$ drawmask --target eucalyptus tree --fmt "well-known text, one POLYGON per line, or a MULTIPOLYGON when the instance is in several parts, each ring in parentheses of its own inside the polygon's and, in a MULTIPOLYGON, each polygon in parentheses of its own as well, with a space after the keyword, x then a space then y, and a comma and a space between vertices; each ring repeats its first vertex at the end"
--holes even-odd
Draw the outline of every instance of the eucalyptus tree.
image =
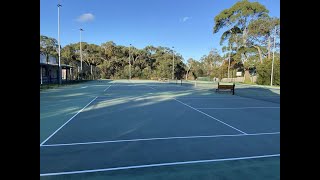
POLYGON ((242 47, 242 53, 241 60, 243 64, 248 58, 247 50, 248 44, 248 39, 249 31, 248 27, 251 22, 255 20, 263 17, 267 17, 269 12, 265 7, 258 2, 250 2, 247 0, 243 0, 237 2, 230 8, 224 10, 213 19, 215 24, 213 29, 213 33, 217 33, 224 28, 228 29, 223 33, 222 38, 221 36, 222 41, 227 39, 229 40, 228 45, 230 50, 232 45, 235 44, 237 45, 236 49, 238 50, 242 47))
POLYGON ((40 35, 40 53, 45 55, 46 57, 46 61, 48 64, 49 60, 49 56, 52 56, 57 57, 58 55, 58 43, 56 39, 48 37, 49 36, 40 35))
POLYGON ((218 50, 214 48, 214 49, 211 50, 208 55, 205 55, 201 57, 200 62, 202 63, 204 72, 207 76, 209 76, 213 75, 213 71, 217 69, 215 68, 219 65, 221 65, 222 59, 222 58, 218 52, 218 50))
POLYGON ((107 60, 111 58, 111 57, 115 55, 115 51, 116 45, 113 41, 107 41, 109 42, 102 43, 100 46, 102 50, 101 51, 101 57, 103 60, 107 60))
POLYGON ((280 19, 279 18, 275 18, 265 17, 266 18, 261 18, 253 21, 250 23, 248 28, 249 30, 249 35, 252 46, 256 48, 258 50, 260 62, 262 63, 263 58, 263 54, 267 54, 267 58, 271 60, 271 50, 274 33, 275 28, 279 27, 280 23, 280 19), (264 48, 268 52, 264 53, 263 52, 264 48))
POLYGON ((185 78, 187 81, 188 79, 189 72, 193 66, 191 65, 193 65, 195 60, 193 58, 189 58, 187 61, 186 66, 187 66, 185 78))

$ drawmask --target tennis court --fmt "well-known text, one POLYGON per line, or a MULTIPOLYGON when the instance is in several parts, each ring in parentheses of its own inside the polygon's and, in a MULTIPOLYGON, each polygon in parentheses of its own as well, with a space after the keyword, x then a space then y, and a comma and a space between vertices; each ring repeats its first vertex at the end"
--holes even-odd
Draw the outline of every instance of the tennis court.
MULTIPOLYGON (((207 84, 203 86, 199 83, 174 81, 168 82, 133 80, 102 80, 98 81, 92 81, 67 87, 41 92, 40 137, 40 174, 41 178, 63 179, 75 175, 84 175, 87 179, 97 173, 105 172, 118 173, 135 170, 169 167, 175 168, 189 164, 201 166, 205 163, 212 163, 259 159, 263 160, 275 158, 279 162, 280 152, 280 89, 272 89, 241 85, 236 85, 235 95, 225 92, 216 94, 214 84, 207 84)), ((276 169, 274 173, 280 173, 276 169)))

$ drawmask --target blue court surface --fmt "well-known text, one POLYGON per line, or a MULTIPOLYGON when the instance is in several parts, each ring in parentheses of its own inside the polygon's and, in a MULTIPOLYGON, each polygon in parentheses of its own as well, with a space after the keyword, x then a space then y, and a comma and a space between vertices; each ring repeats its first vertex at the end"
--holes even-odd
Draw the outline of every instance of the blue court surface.
MULTIPOLYGON (((81 175, 87 178, 94 177, 96 173, 129 173, 126 171, 168 167, 177 168, 188 164, 200 166, 204 163, 214 163, 245 160, 258 160, 265 161, 269 158, 279 161, 280 153, 280 89, 271 89, 253 86, 236 85, 235 96, 228 92, 215 93, 216 84, 206 85, 207 88, 201 88, 200 84, 182 84, 178 82, 169 82, 129 80, 99 80, 41 92, 40 127, 40 176, 44 179, 81 179, 72 175, 81 175)), ((270 174, 280 172, 276 170, 270 174)))

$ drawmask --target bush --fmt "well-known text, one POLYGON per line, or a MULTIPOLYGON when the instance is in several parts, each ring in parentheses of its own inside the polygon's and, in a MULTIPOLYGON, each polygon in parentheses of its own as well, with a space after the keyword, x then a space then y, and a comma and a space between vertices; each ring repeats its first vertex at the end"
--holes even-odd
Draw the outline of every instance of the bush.
MULTIPOLYGON (((265 59, 261 65, 260 63, 257 67, 257 76, 258 74, 257 80, 257 84, 264 85, 270 85, 271 81, 271 76, 272 62, 272 58, 271 60, 265 59)), ((280 86, 280 59, 275 57, 273 73, 273 85, 278 85, 280 86)))

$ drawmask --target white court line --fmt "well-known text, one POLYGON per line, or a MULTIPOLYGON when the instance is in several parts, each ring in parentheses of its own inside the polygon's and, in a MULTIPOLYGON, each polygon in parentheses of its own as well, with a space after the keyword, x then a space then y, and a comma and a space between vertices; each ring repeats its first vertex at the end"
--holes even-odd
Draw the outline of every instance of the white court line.
POLYGON ((220 122, 238 131, 244 134, 248 134, 244 132, 226 123, 222 121, 207 114, 193 107, 178 100, 174 98, 173 99, 181 103, 181 104, 185 104, 184 105, 189 107, 207 116, 220 122))
POLYGON ((279 107, 236 107, 234 108, 195 108, 198 109, 261 109, 276 108, 281 108, 279 107))
MULTIPOLYGON (((144 99, 149 99, 158 98, 160 97, 148 96, 147 97, 144 95, 140 96, 126 96, 128 97, 124 96, 99 96, 99 98, 97 99, 102 100, 110 100, 117 99, 121 98, 119 99, 135 100, 140 98, 141 100, 141 98, 144 99)), ((171 99, 169 96, 167 99, 171 99)))
POLYGON ((231 99, 229 100, 239 99, 244 100, 248 98, 239 98, 241 97, 237 98, 223 97, 207 97, 199 98, 185 97, 179 97, 176 99, 199 99, 203 100, 210 99, 217 99, 221 100, 219 99, 223 100, 228 99, 226 100, 231 99))
POLYGON ((104 91, 105 91, 113 85, 109 85, 104 91))
POLYGON ((233 129, 234 129, 244 134, 248 134, 244 132, 226 123, 220 120, 205 113, 193 107, 178 100, 174 98, 173 99, 175 100, 186 106, 187 106, 192 109, 201 113, 207 116, 220 122, 232 128, 233 129))
MULTIPOLYGON (((243 96, 241 97, 248 98, 280 98, 280 96, 243 96)), ((238 96, 239 96, 239 95, 238 94, 238 96)))
POLYGON ((158 90, 150 86, 146 85, 148 87, 154 90, 158 90))
POLYGON ((81 112, 89 105, 98 97, 96 97, 92 100, 84 107, 73 116, 59 128, 54 132, 40 144, 40 147, 46 142, 55 134, 69 122, 76 116, 81 112))
POLYGON ((209 138, 228 137, 235 137, 248 136, 252 136, 269 135, 280 134, 280 132, 272 132, 268 133, 263 133, 247 134, 243 134, 225 135, 217 135, 199 136, 191 136, 173 137, 155 138, 148 138, 134 139, 122 140, 104 141, 89 142, 81 143, 76 143, 58 144, 53 144, 43 145, 40 147, 48 147, 67 146, 83 145, 98 144, 115 143, 128 142, 147 141, 163 140, 180 139, 188 139, 205 138, 209 138))
POLYGON ((178 162, 166 163, 153 164, 143 165, 132 166, 120 167, 111 168, 97 169, 88 170, 72 171, 65 172, 49 173, 45 173, 39 175, 41 176, 51 176, 58 175, 77 174, 84 173, 101 172, 108 171, 121 170, 132 169, 145 168, 152 167, 169 166, 176 165, 191 164, 202 163, 213 162, 232 161, 238 160, 255 159, 273 157, 278 157, 281 155, 279 154, 273 154, 269 155, 254 156, 242 157, 234 158, 214 159, 205 160, 187 161, 178 162))

